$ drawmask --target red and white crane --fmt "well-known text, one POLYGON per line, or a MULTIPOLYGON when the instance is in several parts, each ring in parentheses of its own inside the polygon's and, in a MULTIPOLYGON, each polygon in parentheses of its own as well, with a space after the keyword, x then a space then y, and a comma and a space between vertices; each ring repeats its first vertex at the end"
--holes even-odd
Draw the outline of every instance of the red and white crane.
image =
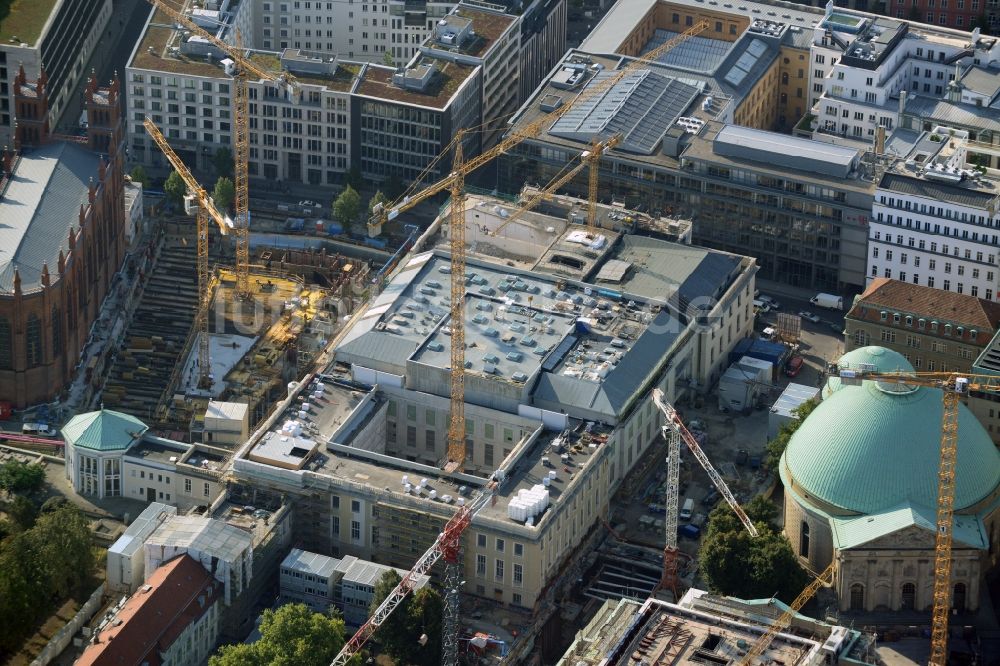
MULTIPOLYGON (((414 591, 416 583, 420 576, 427 574, 438 560, 443 559, 450 570, 460 567, 459 557, 461 536, 476 514, 492 500, 498 484, 496 480, 491 480, 488 485, 481 490, 454 514, 431 546, 418 560, 366 622, 344 646, 332 662, 330 666, 346 666, 405 598, 414 591)), ((458 594, 458 588, 446 590, 446 594, 458 594)), ((460 581, 450 581, 453 586, 460 585, 460 581)))
POLYGON ((760 534, 730 490, 721 476, 716 470, 693 436, 683 423, 674 407, 665 401, 663 391, 657 388, 653 390, 653 401, 665 418, 664 435, 668 442, 668 457, 666 507, 666 535, 664 553, 663 573, 660 584, 660 589, 670 589, 677 595, 677 535, 680 440, 684 442, 704 469, 719 492, 736 514, 747 531, 755 538, 760 534))

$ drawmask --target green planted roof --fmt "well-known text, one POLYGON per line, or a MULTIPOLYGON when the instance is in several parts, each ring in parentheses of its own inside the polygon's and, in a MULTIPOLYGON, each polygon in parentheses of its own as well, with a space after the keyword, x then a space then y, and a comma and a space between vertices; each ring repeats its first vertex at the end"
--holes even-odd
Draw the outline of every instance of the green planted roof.
POLYGON ((149 428, 142 422, 133 416, 110 410, 102 410, 80 414, 69 421, 62 429, 62 433, 67 443, 77 447, 101 451, 111 451, 127 449, 133 441, 144 433, 149 428))
MULTIPOLYGON (((824 399, 802 424, 790 440, 782 461, 782 476, 790 475, 798 495, 809 495, 842 509, 863 514, 879 513, 908 502, 928 507, 937 506, 937 481, 943 396, 939 389, 923 388, 898 393, 869 380, 859 386, 842 386, 824 399)), ((964 405, 959 405, 958 449, 956 471, 955 510, 968 508, 989 496, 1000 483, 1000 454, 981 425, 964 405)))

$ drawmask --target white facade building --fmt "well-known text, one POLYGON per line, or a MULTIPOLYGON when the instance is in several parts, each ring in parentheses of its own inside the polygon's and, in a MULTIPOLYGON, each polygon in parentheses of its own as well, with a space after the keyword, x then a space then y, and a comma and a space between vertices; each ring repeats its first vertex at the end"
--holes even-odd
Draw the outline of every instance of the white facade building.
POLYGON ((823 135, 833 135, 871 143, 877 126, 891 130, 897 126, 905 97, 915 95, 944 99, 949 93, 949 84, 970 67, 995 61, 1000 55, 1000 39, 980 36, 978 29, 970 33, 944 28, 933 28, 886 17, 878 17, 836 8, 830 2, 825 16, 813 29, 813 41, 810 51, 810 86, 811 112, 816 118, 812 126, 815 138, 823 139, 823 135))
POLYGON ((886 277, 994 301, 1000 297, 1000 213, 1000 183, 965 168, 967 135, 937 127, 932 133, 922 133, 905 158, 882 176, 874 200, 869 235, 868 278, 886 277))
POLYGON ((137 590, 144 580, 144 542, 159 526, 177 513, 176 507, 154 501, 142 511, 108 550, 106 572, 106 584, 109 592, 118 592, 131 593, 137 590))

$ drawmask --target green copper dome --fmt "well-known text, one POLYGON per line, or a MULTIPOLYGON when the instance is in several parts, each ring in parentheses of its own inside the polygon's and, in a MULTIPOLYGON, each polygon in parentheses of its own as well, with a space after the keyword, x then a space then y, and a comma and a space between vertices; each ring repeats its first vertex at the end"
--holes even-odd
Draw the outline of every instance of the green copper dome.
POLYGON ((72 418, 62 429, 62 433, 67 443, 71 444, 78 448, 83 448, 101 451, 112 451, 128 449, 132 442, 143 434, 148 428, 142 421, 130 415, 102 408, 101 410, 78 415, 72 418))
MULTIPOLYGON (((867 514, 884 511, 907 501, 927 507, 936 507, 942 407, 942 395, 939 389, 921 388, 899 393, 884 390, 875 382, 867 381, 859 386, 842 386, 828 395, 799 428, 790 441, 782 460, 781 477, 786 486, 793 480, 798 494, 812 496, 842 509, 867 514)), ((981 425, 964 405, 960 405, 955 504, 956 511, 968 508, 991 494, 1000 482, 1000 454, 981 425)), ((904 358, 893 352, 872 355, 869 347, 848 354, 856 363, 861 358, 874 358, 876 366, 885 370, 905 370, 898 361, 904 358)))
MULTIPOLYGON (((913 365, 901 354, 892 350, 877 346, 866 346, 851 351, 843 355, 838 361, 838 368, 849 368, 857 370, 863 366, 873 366, 875 371, 882 372, 914 372, 913 365)), ((823 390, 824 399, 841 387, 841 380, 836 376, 831 376, 823 390)))

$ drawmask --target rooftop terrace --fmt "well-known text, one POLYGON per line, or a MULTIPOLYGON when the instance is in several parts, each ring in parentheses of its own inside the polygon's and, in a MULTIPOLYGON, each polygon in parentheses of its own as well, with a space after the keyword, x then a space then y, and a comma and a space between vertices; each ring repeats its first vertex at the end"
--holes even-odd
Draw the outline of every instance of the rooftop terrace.
POLYGON ((453 95, 471 75, 475 71, 475 67, 433 59, 424 56, 414 61, 412 69, 434 65, 436 69, 424 90, 417 90, 401 87, 393 82, 393 76, 396 72, 395 68, 378 65, 368 65, 365 69, 363 78, 355 88, 356 93, 365 96, 438 109, 446 108, 453 95))
POLYGON ((448 15, 436 22, 434 32, 425 44, 432 49, 453 52, 477 58, 485 55, 493 45, 508 29, 515 21, 517 17, 468 5, 459 5, 448 15))

